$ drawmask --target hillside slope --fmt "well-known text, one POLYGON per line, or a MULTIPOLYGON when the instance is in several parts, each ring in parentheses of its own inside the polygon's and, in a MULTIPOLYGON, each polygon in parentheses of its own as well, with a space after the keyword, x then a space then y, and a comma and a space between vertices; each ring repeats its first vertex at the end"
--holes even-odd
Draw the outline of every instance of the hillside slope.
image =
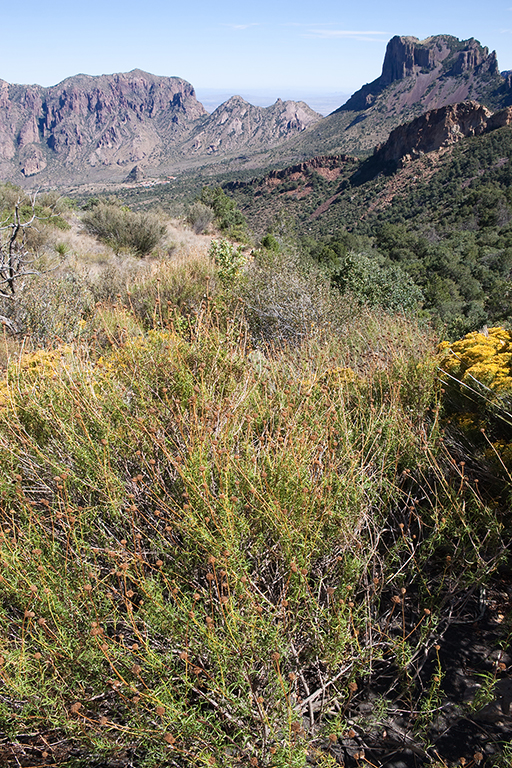
MULTIPOLYGON (((283 225, 304 243, 306 250, 325 265, 339 283, 341 274, 343 285, 354 265, 347 262, 349 252, 367 253, 371 260, 365 268, 377 270, 399 265, 404 282, 409 276, 422 293, 423 305, 431 318, 445 327, 445 333, 455 336, 496 321, 509 322, 512 317, 511 269, 512 247, 512 133, 509 108, 491 115, 479 105, 468 103, 433 111, 402 127, 365 162, 345 155, 319 157, 246 182, 225 184, 225 190, 235 198, 251 226, 259 232, 282 232, 283 225), (437 149, 427 152, 417 148, 430 145, 437 137, 437 149), (503 127, 491 129, 502 121, 503 127)), ((365 276, 363 282, 374 278, 365 276)))

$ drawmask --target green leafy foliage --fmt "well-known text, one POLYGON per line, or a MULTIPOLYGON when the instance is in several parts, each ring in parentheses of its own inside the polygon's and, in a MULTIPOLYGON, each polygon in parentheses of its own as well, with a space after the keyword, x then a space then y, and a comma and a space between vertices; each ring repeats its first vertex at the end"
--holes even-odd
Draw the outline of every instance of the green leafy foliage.
POLYGON ((221 186, 215 187, 203 187, 199 200, 203 204, 213 210, 215 218, 215 222, 218 227, 227 237, 240 240, 245 241, 247 237, 247 224, 246 220, 233 199, 227 196, 221 186))
POLYGON ((218 269, 218 274, 221 281, 225 285, 233 282, 240 273, 242 268, 246 261, 246 255, 244 254, 242 246, 237 246, 225 239, 219 240, 212 240, 209 253, 218 269))
POLYGON ((378 306, 390 311, 410 313, 417 312, 422 303, 423 297, 421 290, 416 286, 411 278, 397 265, 386 266, 383 259, 376 255, 349 253, 335 268, 332 273, 332 281, 343 292, 348 292, 359 301, 373 307, 378 306))

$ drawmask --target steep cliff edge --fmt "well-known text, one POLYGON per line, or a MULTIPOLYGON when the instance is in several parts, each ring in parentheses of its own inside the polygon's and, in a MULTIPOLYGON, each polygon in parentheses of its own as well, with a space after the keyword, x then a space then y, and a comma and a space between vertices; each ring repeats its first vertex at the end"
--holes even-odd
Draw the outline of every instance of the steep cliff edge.
POLYGON ((491 99, 493 86, 498 86, 501 78, 495 51, 491 53, 473 38, 463 41, 448 35, 439 35, 422 41, 410 36, 392 38, 387 45, 381 76, 371 83, 364 86, 351 97, 338 111, 342 112, 364 110, 373 105, 379 96, 389 87, 410 79, 409 87, 404 90, 398 105, 388 104, 392 111, 421 102, 426 110, 465 100, 477 92, 480 97, 486 92, 491 99))

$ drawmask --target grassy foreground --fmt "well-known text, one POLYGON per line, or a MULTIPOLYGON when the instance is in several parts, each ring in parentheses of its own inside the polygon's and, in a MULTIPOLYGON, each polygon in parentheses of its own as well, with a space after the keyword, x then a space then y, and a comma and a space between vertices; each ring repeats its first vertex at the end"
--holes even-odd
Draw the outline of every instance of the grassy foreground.
POLYGON ((467 597, 489 578, 503 554, 501 509, 477 489, 442 438, 434 342, 406 319, 362 311, 343 325, 313 324, 293 345, 256 345, 249 317, 247 289, 207 296, 206 278, 216 272, 192 264, 187 279, 196 283, 194 311, 183 313, 163 300, 161 275, 126 293, 118 303, 99 306, 78 324, 73 340, 26 353, 10 366, 0 389, 0 676, 0 725, 3 761, 12 765, 264 766, 273 768, 340 765, 342 744, 355 764, 367 765, 354 737, 365 717, 378 725, 391 705, 405 711, 413 738, 427 757, 429 730, 443 693, 438 639, 449 622, 464 613, 467 597), (356 714, 364 690, 382 678, 388 680, 369 714, 356 714))

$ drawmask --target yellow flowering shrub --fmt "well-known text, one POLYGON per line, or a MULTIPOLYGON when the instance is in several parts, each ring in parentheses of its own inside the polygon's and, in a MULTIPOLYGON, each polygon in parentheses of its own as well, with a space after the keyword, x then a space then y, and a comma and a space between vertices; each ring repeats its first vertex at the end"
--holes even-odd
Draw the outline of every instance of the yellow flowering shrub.
POLYGON ((498 394, 512 392, 512 332, 499 327, 489 328, 486 332, 473 332, 468 334, 463 338, 453 343, 443 342, 440 346, 441 358, 440 369, 469 387, 473 387, 477 384, 482 384, 498 394))
POLYGON ((512 468, 512 443, 510 439, 510 427, 512 423, 512 416, 509 412, 512 393, 512 332, 501 327, 495 327, 482 332, 472 332, 454 343, 444 342, 440 345, 440 371, 445 388, 444 407, 450 423, 455 423, 473 445, 481 445, 483 456, 500 470, 504 468, 509 472, 512 468))
POLYGON ((37 388, 39 382, 47 378, 55 378, 62 373, 65 358, 71 359, 71 347, 66 344, 56 349, 39 349, 33 352, 27 352, 21 355, 15 362, 10 364, 6 373, 0 381, 0 407, 7 405, 11 398, 12 388, 17 382, 37 388))

